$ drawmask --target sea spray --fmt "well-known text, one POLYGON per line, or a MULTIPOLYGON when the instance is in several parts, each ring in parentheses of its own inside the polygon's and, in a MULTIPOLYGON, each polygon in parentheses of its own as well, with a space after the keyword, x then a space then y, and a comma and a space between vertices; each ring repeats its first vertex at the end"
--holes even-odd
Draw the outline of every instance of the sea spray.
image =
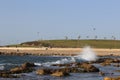
POLYGON ((95 53, 90 47, 91 46, 86 46, 88 47, 84 47, 81 53, 79 53, 81 54, 75 57, 78 59, 82 59, 86 61, 93 61, 97 60, 98 57, 97 57, 95 53))
POLYGON ((68 58, 66 58, 52 62, 39 63, 35 63, 35 65, 42 66, 51 66, 53 64, 67 64, 76 62, 89 61, 94 61, 98 58, 97 57, 94 51, 92 51, 92 49, 88 46, 86 47, 84 47, 82 51, 79 55, 70 57, 68 58))

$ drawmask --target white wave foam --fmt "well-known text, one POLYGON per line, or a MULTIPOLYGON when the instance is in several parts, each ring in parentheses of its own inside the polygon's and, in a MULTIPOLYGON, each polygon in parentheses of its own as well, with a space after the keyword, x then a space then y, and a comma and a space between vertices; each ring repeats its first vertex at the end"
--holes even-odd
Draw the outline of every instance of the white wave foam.
POLYGON ((86 46, 88 47, 84 47, 83 50, 80 54, 81 55, 70 57, 71 58, 66 58, 52 62, 40 63, 35 63, 35 65, 42 66, 51 66, 53 64, 66 64, 75 62, 88 61, 95 61, 97 59, 97 55, 96 57, 95 52, 92 51, 90 47, 86 46))

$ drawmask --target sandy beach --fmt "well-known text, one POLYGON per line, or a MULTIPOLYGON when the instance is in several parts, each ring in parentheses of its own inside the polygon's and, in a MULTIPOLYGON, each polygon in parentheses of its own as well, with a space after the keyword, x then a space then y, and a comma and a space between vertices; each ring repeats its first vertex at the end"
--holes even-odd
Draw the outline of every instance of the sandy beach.
MULTIPOLYGON (((44 48, 46 47, 40 48, 36 48, 24 47, 26 48, 22 47, 16 47, 18 48, 14 47, 0 47, 0 52, 3 54, 17 54, 22 55, 23 54, 38 55, 55 55, 68 56, 72 56, 80 54, 82 50, 82 48, 44 48)), ((100 56, 111 55, 112 54, 113 55, 120 56, 120 49, 99 49, 93 48, 95 49, 91 49, 95 52, 96 55, 100 56)))

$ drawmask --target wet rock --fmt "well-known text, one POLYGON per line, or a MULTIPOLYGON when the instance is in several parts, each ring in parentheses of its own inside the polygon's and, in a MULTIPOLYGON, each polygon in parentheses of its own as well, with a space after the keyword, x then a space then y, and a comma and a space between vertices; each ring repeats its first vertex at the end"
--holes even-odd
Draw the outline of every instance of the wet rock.
POLYGON ((16 67, 9 70, 11 71, 9 72, 14 73, 21 73, 25 71, 26 70, 21 67, 16 67))
POLYGON ((113 63, 114 61, 114 59, 109 58, 104 61, 106 63, 113 63))
POLYGON ((68 72, 62 71, 57 71, 51 74, 53 76, 59 77, 68 76, 70 74, 68 72))
POLYGON ((120 70, 115 70, 116 72, 120 72, 120 70))
MULTIPOLYGON (((63 66, 68 67, 72 66, 71 65, 71 63, 67 64, 56 64, 56 66, 63 67, 63 66)), ((54 66, 54 65, 53 64, 53 66, 54 66)))
POLYGON ((10 72, 13 74, 18 73, 26 73, 31 72, 35 69, 31 68, 26 68, 20 67, 16 67, 11 69, 10 68, 10 72))
POLYGON ((105 61, 105 59, 101 58, 100 58, 95 61, 92 62, 94 63, 101 63, 105 61))
POLYGON ((113 79, 109 77, 105 77, 104 80, 111 80, 113 79))
POLYGON ((66 64, 52 64, 52 66, 58 66, 59 67, 66 66, 66 64))
POLYGON ((26 68, 31 67, 35 67, 34 63, 31 63, 27 62, 21 65, 23 66, 21 67, 26 68))
POLYGON ((78 67, 82 68, 87 72, 99 72, 99 69, 92 65, 87 63, 83 63, 78 67))
POLYGON ((85 72, 84 69, 76 67, 67 67, 65 68, 64 68, 60 71, 64 71, 70 73, 76 73, 85 72))
POLYGON ((19 78, 20 76, 15 75, 17 76, 11 74, 9 71, 3 71, 1 72, 0 73, 0 77, 5 78, 19 78))
POLYGON ((106 58, 98 58, 100 59, 96 59, 98 60, 93 62, 94 63, 116 63, 120 62, 120 60, 118 59, 106 58))
POLYGON ((35 69, 31 68, 35 66, 33 63, 27 63, 29 62, 23 64, 19 67, 17 67, 10 69, 11 74, 12 73, 20 73, 31 72, 35 69))
POLYGON ((72 73, 70 72, 74 73, 85 72, 83 71, 85 70, 74 67, 63 67, 65 68, 52 69, 45 69, 47 68, 43 69, 40 69, 36 71, 36 74, 41 75, 54 74, 54 73, 57 74, 57 72, 60 72, 64 74, 67 73, 72 73))
POLYGON ((104 62, 100 64, 103 66, 108 66, 112 64, 110 63, 108 63, 104 62))
POLYGON ((113 66, 116 67, 120 67, 120 66, 119 62, 118 64, 114 64, 113 66))
POLYGON ((100 71, 99 74, 99 75, 104 76, 105 76, 105 73, 100 71))
POLYGON ((120 77, 114 77, 116 78, 109 77, 105 77, 104 80, 120 80, 120 77))
POLYGON ((51 71, 53 70, 47 69, 40 69, 36 71, 36 74, 40 75, 44 75, 51 74, 51 71))
POLYGON ((115 63, 119 61, 116 59, 109 58, 105 58, 103 62, 99 64, 101 64, 103 66, 108 66, 112 64, 110 63, 115 63))

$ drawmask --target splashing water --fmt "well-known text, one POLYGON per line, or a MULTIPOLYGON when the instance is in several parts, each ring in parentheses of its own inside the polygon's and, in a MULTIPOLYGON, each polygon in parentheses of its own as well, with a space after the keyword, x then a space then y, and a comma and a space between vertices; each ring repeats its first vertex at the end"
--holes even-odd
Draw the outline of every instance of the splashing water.
POLYGON ((88 61, 95 61, 97 59, 97 55, 96 57, 94 50, 93 52, 89 46, 85 47, 84 46, 82 53, 81 51, 80 55, 74 56, 69 58, 65 58, 60 60, 58 60, 54 62, 50 62, 42 63, 43 64, 39 63, 35 63, 35 65, 37 65, 42 66, 40 65, 45 66, 49 66, 53 64, 66 64, 75 62, 88 61))
POLYGON ((97 60, 97 57, 94 51, 92 51, 92 49, 88 46, 86 47, 84 47, 83 50, 80 55, 77 56, 78 59, 82 59, 86 61, 93 61, 97 60))

